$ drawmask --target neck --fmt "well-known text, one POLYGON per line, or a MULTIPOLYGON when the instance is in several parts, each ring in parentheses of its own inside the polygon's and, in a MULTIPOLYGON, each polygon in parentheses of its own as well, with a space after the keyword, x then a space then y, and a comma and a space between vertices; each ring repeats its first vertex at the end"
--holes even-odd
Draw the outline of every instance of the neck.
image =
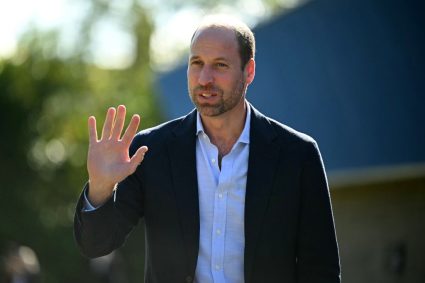
POLYGON ((238 139, 242 132, 245 124, 247 109, 246 110, 247 105, 245 100, 241 100, 241 102, 229 111, 220 115, 215 117, 201 116, 201 118, 205 132, 209 137, 212 143, 218 148, 219 154, 219 158, 229 153, 235 143, 238 139))

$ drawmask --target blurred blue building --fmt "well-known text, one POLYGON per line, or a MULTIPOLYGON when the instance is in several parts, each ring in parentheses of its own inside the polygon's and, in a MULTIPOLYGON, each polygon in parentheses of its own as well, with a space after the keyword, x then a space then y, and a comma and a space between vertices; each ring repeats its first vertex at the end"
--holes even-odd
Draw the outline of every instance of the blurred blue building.
MULTIPOLYGON (((356 0, 315 0, 261 24, 254 29, 257 42, 257 67, 255 80, 248 90, 248 100, 259 110, 271 117, 312 136, 318 141, 328 173, 332 193, 336 225, 340 246, 344 283, 369 282, 425 282, 425 240, 425 110, 425 2, 418 0, 356 0)), ((182 66, 161 76, 159 82, 159 95, 167 118, 176 118, 190 111, 193 107, 187 95, 186 66, 182 66)))

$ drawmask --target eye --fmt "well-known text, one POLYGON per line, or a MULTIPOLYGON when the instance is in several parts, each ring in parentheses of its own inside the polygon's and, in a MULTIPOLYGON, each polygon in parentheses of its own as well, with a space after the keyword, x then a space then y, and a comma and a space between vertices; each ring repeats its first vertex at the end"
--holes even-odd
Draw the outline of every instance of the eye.
POLYGON ((215 64, 217 65, 216 66, 220 68, 226 68, 229 66, 225 63, 219 62, 215 64))
POLYGON ((198 65, 202 65, 202 61, 198 60, 194 60, 190 62, 190 65, 197 66, 198 65))

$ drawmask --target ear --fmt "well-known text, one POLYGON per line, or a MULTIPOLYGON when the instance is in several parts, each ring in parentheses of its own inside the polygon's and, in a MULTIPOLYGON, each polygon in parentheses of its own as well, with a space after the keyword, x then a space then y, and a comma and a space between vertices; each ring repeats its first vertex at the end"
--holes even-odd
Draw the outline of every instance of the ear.
POLYGON ((247 63, 244 70, 245 80, 246 78, 246 84, 247 86, 252 83, 253 79, 254 81, 255 73, 255 61, 252 57, 247 63))

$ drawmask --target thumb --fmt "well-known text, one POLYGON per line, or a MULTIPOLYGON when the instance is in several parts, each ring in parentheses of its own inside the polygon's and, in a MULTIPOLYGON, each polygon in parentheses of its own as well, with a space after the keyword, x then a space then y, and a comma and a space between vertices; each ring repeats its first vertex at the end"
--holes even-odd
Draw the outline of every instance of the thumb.
POLYGON ((135 154, 131 157, 130 162, 132 173, 134 173, 135 172, 137 168, 143 160, 146 152, 148 151, 148 147, 146 146, 142 146, 137 150, 135 154))

